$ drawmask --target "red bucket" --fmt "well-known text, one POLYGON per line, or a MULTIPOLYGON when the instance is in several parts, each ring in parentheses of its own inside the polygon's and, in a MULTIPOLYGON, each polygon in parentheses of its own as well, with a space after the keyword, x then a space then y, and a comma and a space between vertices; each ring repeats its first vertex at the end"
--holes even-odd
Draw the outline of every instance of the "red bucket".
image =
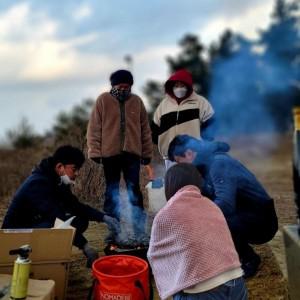
POLYGON ((93 264, 92 269, 96 282, 94 288, 94 300, 149 300, 150 291, 149 284, 149 272, 148 263, 144 260, 135 256, 125 255, 114 255, 110 256, 106 256, 96 260, 93 264))

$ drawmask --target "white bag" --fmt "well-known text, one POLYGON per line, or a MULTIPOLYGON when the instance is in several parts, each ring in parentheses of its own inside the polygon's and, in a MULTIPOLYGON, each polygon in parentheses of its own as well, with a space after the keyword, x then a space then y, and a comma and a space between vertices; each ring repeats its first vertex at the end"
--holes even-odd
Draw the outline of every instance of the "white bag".
POLYGON ((166 203, 165 193, 163 181, 162 179, 151 180, 146 186, 146 189, 148 194, 149 206, 149 212, 153 213, 157 213, 166 203))

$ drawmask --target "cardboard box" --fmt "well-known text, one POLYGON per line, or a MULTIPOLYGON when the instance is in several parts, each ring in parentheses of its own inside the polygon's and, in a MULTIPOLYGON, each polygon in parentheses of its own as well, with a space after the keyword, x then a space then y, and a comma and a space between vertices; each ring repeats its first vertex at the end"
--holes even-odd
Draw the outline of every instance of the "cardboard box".
POLYGON ((75 230, 72 228, 60 229, 54 228, 52 229, 28 229, 14 230, 6 229, 0 230, 0 273, 7 274, 12 274, 13 266, 16 256, 9 255, 9 251, 12 249, 16 249, 23 245, 28 244, 32 247, 32 253, 29 255, 32 262, 31 267, 31 273, 30 277, 36 279, 53 279, 55 282, 55 294, 57 300, 64 300, 67 287, 69 264, 71 260, 72 244, 75 230))
MULTIPOLYGON (((29 279, 28 286, 27 296, 26 300, 54 300, 55 294, 54 295, 55 289, 55 282, 52 280, 43 280, 29 279)), ((12 279, 12 276, 7 274, 0 274, 0 290, 9 285, 12 279)), ((5 297, 0 299, 4 300, 10 300, 9 290, 8 293, 4 296, 5 297)))

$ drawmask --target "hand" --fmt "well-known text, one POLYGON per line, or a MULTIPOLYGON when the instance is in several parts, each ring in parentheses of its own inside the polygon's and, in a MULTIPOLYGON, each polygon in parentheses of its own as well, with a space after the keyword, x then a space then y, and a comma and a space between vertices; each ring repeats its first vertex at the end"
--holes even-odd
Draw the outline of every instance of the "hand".
POLYGON ((115 235, 119 234, 120 232, 120 225, 117 219, 114 218, 107 215, 106 214, 103 218, 103 222, 108 226, 109 231, 110 231, 115 235))
POLYGON ((91 160, 93 160, 95 163, 100 164, 101 164, 102 160, 101 157, 92 157, 91 160))
POLYGON ((151 160, 151 158, 141 158, 141 163, 142 165, 146 165, 150 164, 151 160))
POLYGON ((87 268, 91 268, 94 261, 99 258, 98 252, 94 249, 92 248, 87 244, 86 244, 83 249, 83 254, 86 256, 87 260, 86 266, 87 268))

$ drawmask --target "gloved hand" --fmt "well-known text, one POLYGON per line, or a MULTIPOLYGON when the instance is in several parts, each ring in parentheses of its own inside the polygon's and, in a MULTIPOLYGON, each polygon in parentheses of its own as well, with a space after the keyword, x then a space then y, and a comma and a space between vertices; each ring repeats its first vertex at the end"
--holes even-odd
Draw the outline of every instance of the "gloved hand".
POLYGON ((91 160, 93 160, 95 163, 100 164, 101 164, 102 160, 101 157, 92 157, 91 160))
POLYGON ((86 266, 87 268, 91 268, 94 261, 99 258, 98 252, 94 249, 90 247, 88 243, 87 242, 84 246, 83 250, 83 254, 86 256, 87 260, 86 266))
POLYGON ((114 218, 107 215, 106 214, 103 218, 103 222, 107 225, 110 232, 114 235, 118 235, 120 232, 120 225, 117 219, 114 218))
POLYGON ((146 165, 150 164, 151 160, 151 158, 141 158, 141 163, 142 165, 146 165))

